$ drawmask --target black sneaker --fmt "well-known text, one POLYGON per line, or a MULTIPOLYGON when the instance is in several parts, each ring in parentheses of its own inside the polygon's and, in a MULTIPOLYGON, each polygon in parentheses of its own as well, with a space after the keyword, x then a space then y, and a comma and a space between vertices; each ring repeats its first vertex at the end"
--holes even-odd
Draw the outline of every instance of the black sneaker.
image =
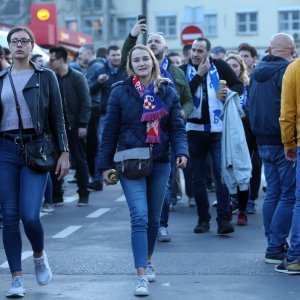
POLYGON ((56 198, 58 197, 53 197, 52 201, 52 205, 55 206, 62 206, 64 202, 62 197, 56 198))
POLYGON ((229 221, 226 220, 218 222, 218 229, 217 233, 221 235, 229 234, 234 232, 234 228, 233 226, 229 221))
POLYGON ((284 251, 277 253, 268 253, 268 251, 265 255, 265 262, 271 264, 281 264, 281 263, 286 257, 286 252, 282 252, 284 251))
POLYGON ((91 189, 98 191, 102 191, 103 189, 103 183, 101 183, 101 182, 97 180, 93 180, 93 181, 88 183, 88 188, 91 189))
POLYGON ((204 233, 209 231, 210 229, 210 223, 208 222, 200 222, 202 223, 198 223, 194 229, 194 233, 204 233))
POLYGON ((77 206, 87 206, 89 201, 89 196, 90 192, 86 190, 82 191, 77 191, 79 195, 79 199, 77 203, 77 206))
POLYGON ((286 259, 284 259, 280 264, 275 267, 275 271, 282 273, 289 274, 300 274, 300 260, 298 259, 292 260, 294 261, 289 261, 286 259))

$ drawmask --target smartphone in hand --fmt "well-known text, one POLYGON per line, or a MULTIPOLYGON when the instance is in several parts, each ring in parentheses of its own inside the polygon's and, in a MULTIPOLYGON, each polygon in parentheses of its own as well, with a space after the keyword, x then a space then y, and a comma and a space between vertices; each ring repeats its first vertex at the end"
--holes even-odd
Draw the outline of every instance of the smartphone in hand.
POLYGON ((144 20, 143 22, 140 22, 140 24, 146 24, 146 16, 144 15, 138 15, 138 21, 141 20, 145 19, 144 20))
POLYGON ((145 20, 139 23, 141 24, 146 24, 146 16, 144 15, 138 15, 138 22, 140 20, 145 20))

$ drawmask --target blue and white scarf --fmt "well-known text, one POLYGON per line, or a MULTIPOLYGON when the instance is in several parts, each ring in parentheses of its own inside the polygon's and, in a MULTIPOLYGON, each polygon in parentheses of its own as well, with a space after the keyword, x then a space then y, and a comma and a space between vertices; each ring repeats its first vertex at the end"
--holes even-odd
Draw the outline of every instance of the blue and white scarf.
MULTIPOLYGON (((193 127, 193 130, 207 131, 216 132, 222 132, 222 122, 220 118, 223 108, 223 102, 217 98, 217 93, 219 82, 219 77, 218 72, 214 64, 211 63, 206 82, 207 86, 207 93, 209 109, 210 121, 209 127, 202 125, 196 124, 197 129, 193 127)), ((201 119, 202 115, 203 88, 201 83, 193 96, 194 102, 194 110, 191 114, 189 118, 201 119)), ((193 79, 197 72, 194 66, 188 64, 187 69, 186 76, 189 83, 193 79)), ((190 123, 187 127, 187 131, 190 126, 195 126, 190 123)))
POLYGON ((161 75, 162 77, 170 79, 171 83, 170 82, 171 87, 175 89, 176 91, 176 89, 173 79, 171 75, 167 70, 169 65, 169 62, 167 57, 166 56, 160 66, 161 75))

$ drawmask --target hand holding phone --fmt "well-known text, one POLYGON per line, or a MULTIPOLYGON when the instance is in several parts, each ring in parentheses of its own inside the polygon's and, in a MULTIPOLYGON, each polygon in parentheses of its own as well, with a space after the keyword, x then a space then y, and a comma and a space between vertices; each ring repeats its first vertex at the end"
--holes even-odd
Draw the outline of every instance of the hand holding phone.
MULTIPOLYGON (((140 24, 146 24, 146 16, 144 15, 138 15, 138 21, 142 20, 144 20, 138 23, 140 24)), ((144 32, 147 30, 142 30, 144 32)))

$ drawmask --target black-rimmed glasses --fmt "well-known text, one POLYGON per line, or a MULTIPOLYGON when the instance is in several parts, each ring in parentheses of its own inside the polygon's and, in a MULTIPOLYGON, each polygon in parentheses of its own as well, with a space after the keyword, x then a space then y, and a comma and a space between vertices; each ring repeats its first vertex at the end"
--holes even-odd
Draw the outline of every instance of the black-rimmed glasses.
POLYGON ((21 45, 27 45, 32 42, 32 40, 27 38, 22 38, 20 39, 15 38, 11 39, 9 43, 14 46, 17 46, 20 41, 21 45))

